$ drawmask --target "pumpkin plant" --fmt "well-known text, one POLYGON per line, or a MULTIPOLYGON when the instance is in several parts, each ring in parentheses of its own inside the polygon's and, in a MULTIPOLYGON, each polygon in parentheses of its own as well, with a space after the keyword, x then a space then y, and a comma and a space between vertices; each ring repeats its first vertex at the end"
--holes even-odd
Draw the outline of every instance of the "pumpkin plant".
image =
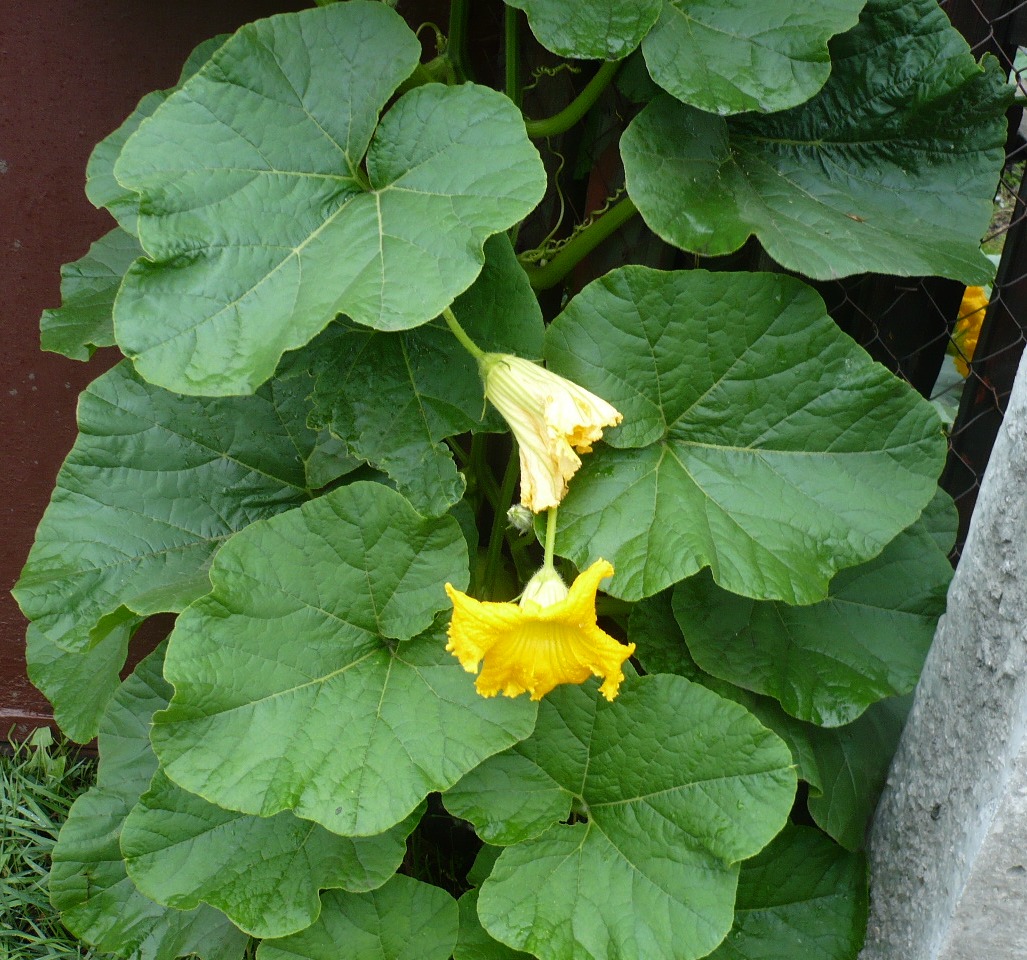
POLYGON ((415 14, 370 0, 346 0, 259 21, 199 46, 174 89, 152 93, 91 155, 86 191, 118 224, 63 274, 62 305, 42 316, 43 346, 79 360, 113 344, 125 357, 81 394, 79 430, 14 593, 29 620, 28 669, 71 739, 100 738, 98 783, 75 804, 55 850, 50 893, 68 928, 99 950, 138 960, 239 960, 257 939, 256 960, 363 958, 599 960, 853 958, 861 945, 868 901, 862 836, 946 594, 955 510, 936 484, 947 446, 933 407, 840 331, 812 283, 870 271, 986 284, 993 268, 979 247, 1002 158, 1008 83, 994 60, 977 63, 934 0, 507 0, 475 11, 502 24, 502 51, 468 45, 466 0, 454 0, 434 52, 415 14), (178 614, 171 636, 122 681, 128 643, 141 622, 158 613, 178 614), (580 180, 603 158, 617 179, 582 216, 580 180), (615 234, 629 237, 627 261, 612 266, 599 244, 615 234), (527 109, 571 91, 547 118, 527 109))

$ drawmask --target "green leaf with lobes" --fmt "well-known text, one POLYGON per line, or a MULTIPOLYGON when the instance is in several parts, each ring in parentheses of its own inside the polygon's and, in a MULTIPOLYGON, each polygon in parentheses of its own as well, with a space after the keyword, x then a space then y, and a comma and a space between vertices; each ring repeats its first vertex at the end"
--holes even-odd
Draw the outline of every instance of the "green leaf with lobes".
POLYGON ((800 957, 804 960, 849 960, 856 956, 864 940, 868 907, 866 864, 863 855, 847 852, 815 829, 790 825, 765 849, 741 866, 732 932, 710 956, 708 960, 771 960, 800 957))
POLYGON ((932 407, 837 329, 815 291, 793 278, 772 274, 693 271, 663 272, 631 265, 608 273, 578 294, 547 330, 546 355, 552 369, 610 401, 625 418, 585 460, 560 508, 556 550, 583 568, 601 556, 617 568, 606 591, 629 601, 646 597, 709 566, 717 584, 740 595, 804 604, 823 599, 836 571, 871 558, 917 517, 933 495, 947 446, 932 407))
POLYGON ((289 378, 272 382, 254 396, 207 399, 175 395, 142 381, 125 361, 93 382, 80 397, 78 416, 80 434, 59 473, 55 489, 23 571, 13 591, 24 612, 57 646, 80 653, 122 623, 161 611, 176 612, 210 589, 205 571, 215 550, 233 533, 256 520, 296 506, 310 497, 304 465, 315 449, 316 434, 305 428, 307 383, 289 378))
POLYGON ((143 894, 164 905, 189 910, 204 902, 222 911, 241 929, 254 937, 280 937, 308 928, 323 909, 319 889, 340 888, 359 893, 381 886, 395 873, 406 852, 406 838, 424 811, 419 807, 401 823, 382 834, 370 837, 341 837, 287 812, 264 818, 225 810, 179 788, 158 770, 149 788, 127 816, 121 835, 121 848, 129 877, 143 894))
MULTIPOLYGON (((386 472, 419 511, 433 516, 442 513, 463 494, 464 484, 444 439, 468 431, 480 431, 491 426, 491 418, 483 422, 486 400, 476 362, 440 320, 403 332, 383 332, 343 321, 331 325, 311 346, 316 355, 312 421, 324 425, 345 441, 349 452, 386 472)), ((474 284, 452 304, 455 316, 474 341, 485 351, 509 352, 532 359, 541 357, 543 328, 541 310, 506 235, 496 235, 485 243, 486 264, 474 284)))
POLYGON ((206 905, 188 911, 169 909, 139 894, 127 876, 119 845, 125 819, 158 768, 147 736, 152 713, 166 702, 170 689, 159 673, 163 650, 159 650, 143 661, 115 694, 101 724, 99 743, 101 757, 96 785, 75 801, 54 849, 49 885, 52 903, 69 931, 98 950, 134 960, 169 960, 194 954, 205 960, 242 960, 248 938, 222 914, 206 905))
POLYGON ((809 785, 811 795, 819 795, 821 791, 821 777, 812 739, 813 727, 786 714, 776 700, 756 694, 710 675, 701 670, 691 656, 672 609, 672 589, 633 604, 628 623, 628 639, 636 644, 636 658, 647 673, 665 673, 676 674, 707 687, 720 696, 735 701, 751 713, 765 726, 784 740, 791 752, 799 778, 809 785))
POLYGON ((561 687, 542 701, 534 735, 472 771, 443 797, 450 811, 469 818, 479 832, 508 844, 480 889, 478 913, 485 930, 498 941, 546 960, 613 960, 618 957, 675 960, 705 956, 724 937, 731 925, 738 864, 764 847, 783 826, 794 797, 796 777, 788 747, 743 708, 679 676, 657 675, 628 679, 612 704, 598 698, 595 684, 561 687), (507 802, 506 793, 521 793, 520 802, 507 802))
POLYGON ((113 306, 115 297, 127 269, 142 252, 137 238, 120 228, 116 228, 91 245, 85 257, 61 267, 61 289, 62 303, 60 307, 43 311, 40 322, 42 349, 58 353, 75 360, 88 360, 97 348, 111 346, 115 343, 113 327, 113 306))
POLYGON ((345 835, 376 835, 404 818, 431 791, 445 789, 478 763, 531 733, 537 706, 524 700, 486 700, 476 695, 471 680, 445 648, 444 629, 435 616, 449 604, 441 585, 467 586, 467 551, 459 524, 451 517, 425 519, 398 494, 383 485, 360 481, 236 534, 218 554, 210 571, 214 590, 179 616, 164 670, 177 690, 169 708, 156 716, 152 742, 170 779, 225 808, 265 816, 287 809, 345 835))
POLYGON ((257 960, 337 960, 340 956, 340 945, 345 945, 345 960, 449 960, 457 939, 459 923, 457 903, 450 894, 436 886, 399 874, 379 889, 363 894, 330 892, 325 895, 324 909, 316 922, 304 931, 289 937, 263 941, 257 951, 257 960))
POLYGON ((202 66, 226 39, 228 35, 218 35, 199 44, 186 60, 177 83, 174 87, 149 93, 142 98, 133 112, 119 127, 96 145, 87 163, 85 193, 94 206, 107 209, 115 218, 123 230, 133 236, 137 235, 137 220, 139 208, 139 194, 119 183, 114 174, 115 164, 126 142, 144 120, 153 114, 161 104, 202 66))
POLYGON ((120 684, 120 673, 125 664, 129 642, 135 623, 130 620, 119 624, 90 649, 77 653, 69 653, 49 638, 37 624, 29 624, 26 634, 26 660, 29 679, 47 698, 53 706, 54 718, 63 733, 78 743, 87 743, 97 735, 100 723, 110 701, 120 684))
POLYGON ((669 0, 663 3, 659 21, 643 40, 642 49, 652 79, 679 100, 711 113, 722 115, 754 110, 772 112, 795 106, 809 99, 822 87, 832 68, 827 42, 831 37, 855 26, 866 0, 820 0, 812 4, 802 0, 777 0, 772 4, 754 4, 746 0, 669 0))
POLYGON ((869 0, 858 27, 832 41, 832 75, 819 94, 799 107, 767 116, 717 117, 663 95, 648 105, 627 128, 620 142, 628 193, 651 229, 667 242, 691 252, 711 256, 733 252, 753 234, 776 263, 814 279, 831 279, 871 271, 903 276, 941 275, 973 285, 990 281, 995 269, 979 247, 989 223, 997 175, 1003 162, 1009 92, 1004 72, 990 56, 980 66, 934 0, 869 0))
POLYGON ((139 237, 148 256, 129 269, 114 309, 118 344, 146 379, 186 394, 250 393, 272 374, 283 352, 305 345, 339 313, 376 330, 409 329, 434 318, 471 284, 482 268, 484 240, 521 220, 543 196, 546 176, 537 152, 528 140, 519 110, 500 93, 471 84, 450 88, 431 83, 403 94, 378 123, 379 112, 418 63, 420 44, 401 18, 383 3, 354 1, 278 16, 244 26, 131 136, 115 165, 117 180, 140 195, 139 237))
POLYGON ((951 498, 939 491, 918 521, 901 533, 874 560, 839 572, 831 582, 827 599, 816 604, 796 607, 776 601, 756 601, 735 596, 715 586, 708 576, 700 574, 675 586, 673 609, 692 655, 703 670, 739 686, 776 698, 790 715, 824 726, 840 726, 855 720, 872 702, 909 692, 917 682, 939 618, 944 609, 952 568, 946 554, 955 540, 957 516, 951 498))
POLYGON ((648 672, 679 674, 741 704, 789 745, 800 778, 809 784, 808 808, 818 826, 850 851, 861 848, 866 828, 876 806, 908 709, 910 696, 885 699, 872 705, 852 723, 828 729, 790 717, 775 700, 754 693, 703 672, 692 659, 671 608, 670 590, 634 605, 629 623, 629 638, 637 645, 637 656, 648 672))
POLYGON ((459 918, 459 931, 458 940, 453 952, 453 960, 530 960, 532 955, 517 951, 491 937, 481 925, 477 911, 479 892, 476 888, 463 893, 458 902, 459 918))
POLYGON ((826 729, 810 725, 810 736, 821 774, 822 790, 819 795, 810 795, 808 808, 817 825, 847 849, 856 850, 863 848, 868 827, 887 779, 888 770, 899 741, 912 701, 912 694, 878 701, 851 723, 841 727, 826 729))
POLYGON ((663 0, 633 0, 629 4, 619 0, 507 0, 507 5, 525 11, 531 30, 542 45, 559 56, 582 59, 619 60, 635 49, 659 17, 663 0))

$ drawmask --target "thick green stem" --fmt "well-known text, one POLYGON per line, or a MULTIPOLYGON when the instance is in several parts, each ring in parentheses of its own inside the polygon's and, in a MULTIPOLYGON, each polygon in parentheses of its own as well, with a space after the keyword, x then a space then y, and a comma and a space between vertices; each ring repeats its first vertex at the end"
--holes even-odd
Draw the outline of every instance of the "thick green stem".
POLYGON ((557 519, 558 507, 554 506, 548 509, 543 566, 546 567, 552 567, 553 563, 557 525, 557 519))
POLYGON ((541 138, 556 135, 569 129, 583 118, 612 80, 621 61, 606 61, 599 69, 583 90, 571 103, 556 115, 542 120, 526 120, 526 128, 530 138, 541 138))
POLYGON ((520 109, 522 101, 522 93, 519 74, 520 60, 520 32, 519 11, 515 8, 507 6, 505 10, 504 28, 505 42, 505 86, 506 94, 515 105, 520 109))
POLYGON ((458 81, 463 82, 472 78, 466 62, 466 46, 467 26, 469 9, 467 0, 451 0, 450 9, 448 47, 447 54, 452 64, 458 81))
POLYGON ((487 549, 483 575, 482 579, 486 598, 495 599, 495 582, 499 568, 502 547, 505 541, 505 531, 507 523, 506 509, 512 502, 515 487, 519 474, 519 456, 515 445, 509 457, 498 499, 498 503, 494 505, 493 522, 487 549))
POLYGON ((573 237, 543 266, 535 267, 524 265, 532 287, 536 290, 549 289, 558 283, 586 256, 604 240, 618 229, 636 213, 637 209, 630 197, 625 197, 573 237))
POLYGON ((452 452, 457 462, 459 468, 463 469, 467 467, 469 461, 468 454, 458 442, 452 437, 448 437, 445 441, 452 452))
POLYGON ((478 433, 472 435, 471 448, 468 469, 473 476, 475 488, 478 492, 477 503, 481 504, 483 498, 488 502, 492 509, 497 509, 499 500, 499 490, 486 459, 486 434, 478 433))
POLYGON ((430 83, 438 82, 450 85, 454 78, 454 71, 451 63, 447 57, 439 56, 426 64, 422 63, 418 64, 413 73, 399 85, 396 92, 398 96, 414 88, 430 83))
POLYGON ((480 361, 484 357, 485 353, 474 342, 462 327, 450 308, 443 309, 442 315, 453 334, 460 343, 472 356, 476 361, 480 361))

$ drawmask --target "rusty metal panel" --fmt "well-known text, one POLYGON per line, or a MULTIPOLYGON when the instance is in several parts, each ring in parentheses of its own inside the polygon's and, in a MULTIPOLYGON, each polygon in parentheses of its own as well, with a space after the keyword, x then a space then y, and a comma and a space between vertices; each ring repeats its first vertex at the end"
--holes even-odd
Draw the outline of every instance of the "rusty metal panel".
POLYGON ((85 164, 93 145, 122 122, 144 93, 174 84, 187 53, 200 41, 270 13, 311 5, 270 0, 181 0, 173 4, 140 3, 133 0, 55 0, 47 5, 6 3, 0 11, 0 298, 6 346, 0 370, 0 404, 4 440, 0 532, 0 740, 16 725, 19 731, 51 721, 48 703, 26 680, 23 653, 25 622, 9 592, 21 568, 53 486, 56 473, 75 436, 75 403, 79 391, 115 361, 111 350, 86 365, 39 351, 38 319, 43 309, 59 305, 59 267, 82 256, 93 241, 113 226, 110 216, 91 207, 83 193, 85 164))

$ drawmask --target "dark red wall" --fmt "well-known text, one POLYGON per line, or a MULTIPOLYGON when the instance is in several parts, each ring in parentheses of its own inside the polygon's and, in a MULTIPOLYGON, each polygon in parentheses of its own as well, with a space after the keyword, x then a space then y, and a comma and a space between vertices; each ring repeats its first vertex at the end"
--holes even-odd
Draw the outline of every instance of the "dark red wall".
POLYGON ((86 365, 39 351, 38 320, 43 308, 59 306, 59 267, 82 256, 90 244, 114 225, 107 213, 93 209, 83 193, 85 165, 93 145, 122 122, 144 93, 174 84, 187 53, 201 40, 271 13, 313 5, 285 0, 182 0, 167 4, 124 0, 54 0, 48 4, 5 3, 0 10, 0 297, 4 351, 0 379, 3 443, 0 530, 0 741, 15 724, 36 725, 50 721, 48 704, 26 681, 23 654, 25 620, 8 592, 19 574, 60 465, 75 438, 75 403, 79 391, 114 361, 113 350, 86 365))

